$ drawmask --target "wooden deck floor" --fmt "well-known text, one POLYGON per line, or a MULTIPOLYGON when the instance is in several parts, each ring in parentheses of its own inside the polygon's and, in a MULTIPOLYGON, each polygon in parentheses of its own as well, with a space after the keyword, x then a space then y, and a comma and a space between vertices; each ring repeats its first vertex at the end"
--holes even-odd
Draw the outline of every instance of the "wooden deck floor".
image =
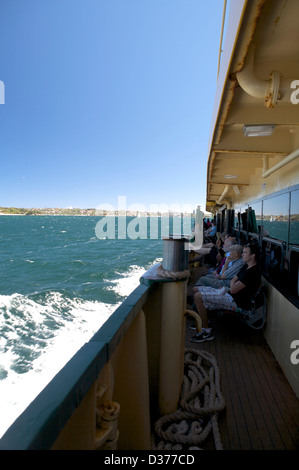
MULTIPOLYGON (((221 380, 221 390, 226 402, 226 409, 219 414, 218 420, 223 448, 227 450, 292 450, 299 449, 299 402, 265 340, 262 332, 250 329, 233 317, 226 316, 220 317, 212 311, 211 318, 211 325, 214 330, 215 340, 198 344, 189 341, 194 334, 187 326, 192 324, 192 319, 187 319, 186 338, 186 347, 209 351, 216 359, 220 370, 221 380)), ((213 442, 207 442, 207 449, 213 448, 213 442)))

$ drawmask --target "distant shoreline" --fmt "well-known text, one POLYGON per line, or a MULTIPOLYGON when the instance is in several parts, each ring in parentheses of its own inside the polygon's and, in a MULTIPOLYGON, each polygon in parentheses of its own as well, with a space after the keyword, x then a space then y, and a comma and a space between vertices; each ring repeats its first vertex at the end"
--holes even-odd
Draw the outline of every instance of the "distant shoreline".
POLYGON ((23 208, 8 208, 0 207, 0 216, 10 215, 9 216, 15 215, 20 216, 85 216, 108 217, 126 216, 127 217, 195 217, 195 213, 171 212, 153 212, 147 211, 142 212, 138 211, 111 211, 92 209, 67 209, 51 208, 43 209, 33 208, 29 209, 23 208))
MULTIPOLYGON (((0 213, 0 217, 3 216, 7 216, 42 217, 46 216, 53 217, 110 217, 138 217, 138 215, 130 213, 124 214, 91 214, 49 214, 45 213, 37 214, 33 214, 11 213, 0 213)), ((183 216, 185 217, 189 216, 193 218, 195 217, 194 214, 175 214, 169 213, 171 214, 165 213, 150 213, 146 214, 141 214, 140 217, 170 217, 168 216, 179 217, 183 216)))

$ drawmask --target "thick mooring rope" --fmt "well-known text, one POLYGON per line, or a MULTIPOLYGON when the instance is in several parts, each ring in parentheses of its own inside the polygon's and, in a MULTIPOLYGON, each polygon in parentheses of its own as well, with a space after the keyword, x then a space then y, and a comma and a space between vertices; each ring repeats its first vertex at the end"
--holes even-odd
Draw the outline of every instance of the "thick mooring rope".
POLYGON ((202 351, 193 349, 185 349, 185 372, 181 398, 180 403, 181 408, 171 414, 161 417, 155 424, 156 441, 160 439, 156 446, 153 442, 153 449, 160 450, 166 449, 181 450, 200 450, 202 445, 212 430, 216 450, 222 450, 222 444, 217 420, 219 412, 225 408, 225 402, 220 389, 220 375, 216 360, 211 354, 206 351, 202 351))
POLYGON ((183 271, 179 271, 175 272, 166 270, 163 268, 161 264, 160 264, 157 269, 157 272, 160 277, 174 279, 180 279, 189 278, 190 276, 190 271, 187 269, 183 271))

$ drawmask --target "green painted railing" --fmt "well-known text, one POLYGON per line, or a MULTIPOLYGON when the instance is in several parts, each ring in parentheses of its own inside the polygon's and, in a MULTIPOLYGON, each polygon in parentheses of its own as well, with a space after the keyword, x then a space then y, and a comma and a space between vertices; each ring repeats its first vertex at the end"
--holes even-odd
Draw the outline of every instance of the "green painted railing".
POLYGON ((141 283, 116 310, 92 338, 71 359, 9 428, 0 440, 0 449, 5 450, 50 449, 71 416, 78 407, 85 396, 97 379, 100 372, 116 349, 121 339, 147 301, 151 287, 151 283, 141 283))

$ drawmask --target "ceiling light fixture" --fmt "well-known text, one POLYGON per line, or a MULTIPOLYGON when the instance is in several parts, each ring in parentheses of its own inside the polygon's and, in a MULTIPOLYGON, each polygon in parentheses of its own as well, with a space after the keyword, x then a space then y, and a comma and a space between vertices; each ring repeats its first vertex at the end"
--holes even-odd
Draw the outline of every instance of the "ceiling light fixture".
POLYGON ((265 136, 269 136, 273 134, 275 127, 276 126, 272 124, 264 125, 249 125, 245 124, 243 127, 243 132, 244 136, 248 137, 265 136))
POLYGON ((238 175, 232 175, 229 174, 222 176, 226 179, 234 179, 238 177, 238 175))

